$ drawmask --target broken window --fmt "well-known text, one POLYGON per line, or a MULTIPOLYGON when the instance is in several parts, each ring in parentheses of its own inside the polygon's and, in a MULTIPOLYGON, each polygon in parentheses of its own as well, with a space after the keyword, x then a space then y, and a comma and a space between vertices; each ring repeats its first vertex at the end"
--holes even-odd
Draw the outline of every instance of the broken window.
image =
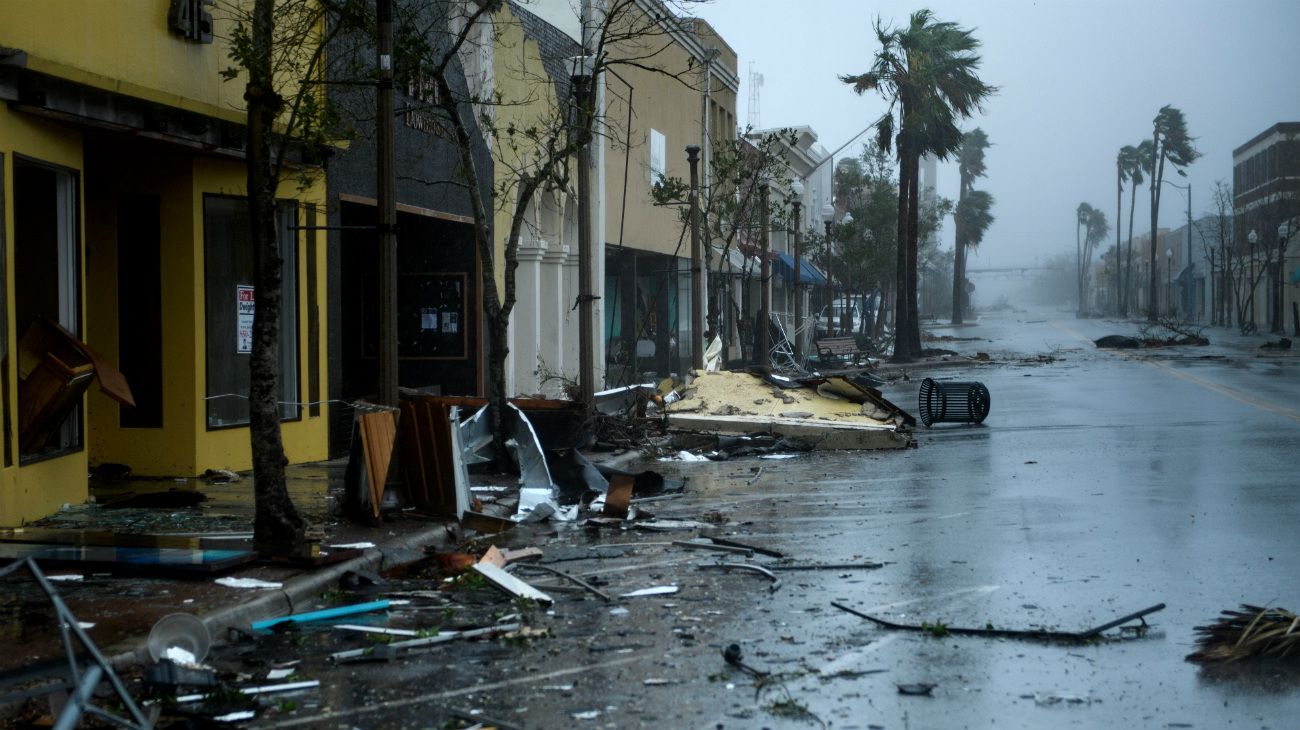
MULTIPOLYGON (((204 199, 204 261, 207 386, 207 421, 209 429, 246 425, 249 420, 250 357, 252 349, 252 324, 256 306, 256 294, 253 284, 253 251, 247 198, 206 195, 204 199)), ((280 413, 282 419, 291 420, 300 417, 298 374, 298 313, 296 204, 292 201, 279 201, 276 212, 279 247, 283 261, 280 330, 280 413)))
POLYGON ((79 332, 79 273, 78 176, 74 171, 25 159, 15 159, 13 168, 15 321, 20 337, 18 372, 18 420, 20 463, 78 450, 83 445, 81 396, 94 378, 94 366, 76 352, 49 344, 42 335, 52 322, 75 334, 79 332))

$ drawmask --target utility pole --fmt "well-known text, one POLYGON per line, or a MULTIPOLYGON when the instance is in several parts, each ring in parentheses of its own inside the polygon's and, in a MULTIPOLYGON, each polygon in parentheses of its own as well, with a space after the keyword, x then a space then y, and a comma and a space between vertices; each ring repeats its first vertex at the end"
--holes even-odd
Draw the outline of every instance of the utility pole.
POLYGON ((769 323, 771 302, 770 282, 770 265, 768 256, 770 245, 770 190, 765 182, 760 188, 760 309, 755 322, 753 361, 755 365, 764 372, 768 371, 770 365, 769 350, 769 323))
POLYGON ((379 76, 376 97, 376 155, 378 224, 377 237, 378 246, 379 304, 378 398, 379 404, 396 407, 399 399, 398 388, 397 297, 396 212, 393 77, 393 31, 392 0, 377 0, 377 57, 379 76))
POLYGON ((704 368, 703 353, 704 345, 702 288, 703 284, 702 267, 702 256, 699 225, 699 207, 698 194, 699 180, 698 169, 700 146, 690 145, 685 148, 687 155, 690 174, 690 217, 691 239, 691 307, 692 367, 698 371, 704 368))
MULTIPOLYGON (((794 357, 796 362, 802 368, 802 353, 800 328, 802 324, 803 312, 801 290, 801 241, 801 201, 797 196, 793 203, 794 247, 794 276, 793 280, 794 308, 792 330, 794 357)), ((802 185, 799 185, 797 195, 802 195, 802 185)))
MULTIPOLYGON (((592 291, 591 212, 590 189, 591 165, 590 140, 580 148, 578 155, 578 195, 579 321, 579 388, 581 401, 589 407, 594 404, 594 378, 593 315, 592 310, 594 299, 592 291)), ((579 134, 588 134, 591 126, 591 75, 586 67, 587 57, 583 56, 584 67, 573 78, 574 88, 578 109, 579 134)))

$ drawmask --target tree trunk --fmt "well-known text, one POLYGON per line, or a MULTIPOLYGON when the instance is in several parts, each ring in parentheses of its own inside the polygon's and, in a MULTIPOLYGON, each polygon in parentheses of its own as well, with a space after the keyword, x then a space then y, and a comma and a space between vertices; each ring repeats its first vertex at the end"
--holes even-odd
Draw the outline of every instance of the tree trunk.
POLYGON ((274 90, 272 80, 273 0, 256 0, 252 22, 253 54, 245 96, 247 107, 247 184, 254 262, 255 307, 250 368, 250 439, 255 493, 254 547, 262 555, 288 555, 303 543, 305 527, 288 494, 285 478, 285 461, 279 415, 279 324, 282 262, 276 234, 275 195, 278 182, 271 157, 271 138, 274 122, 283 104, 274 90))
POLYGON ((1116 220, 1116 242, 1114 258, 1114 266, 1115 270, 1113 284, 1115 288, 1116 316, 1122 316, 1122 301, 1121 290, 1122 260, 1121 256, 1122 248, 1121 236, 1122 232, 1122 200, 1123 178, 1121 173, 1117 172, 1117 197, 1116 220))
POLYGON ((1157 289, 1158 277, 1156 268, 1157 254, 1157 231, 1159 206, 1163 174, 1164 156, 1159 150, 1159 137, 1158 132, 1154 135, 1151 198, 1151 222, 1149 288, 1147 320, 1151 323, 1158 320, 1158 302, 1157 289))
POLYGON ((908 269, 908 200, 911 188, 910 183, 911 166, 909 162, 910 148, 900 141, 899 160, 899 194, 897 220, 897 252, 894 321, 894 350, 892 362, 909 362, 915 357, 907 348, 907 340, 904 333, 909 328, 907 300, 914 297, 913 290, 909 288, 908 269))
POLYGON ((954 227, 955 231, 952 312, 951 322, 955 325, 963 324, 964 295, 965 251, 965 238, 961 217, 961 212, 969 192, 970 181, 965 173, 961 175, 957 213, 954 219, 954 227))
POLYGON ((908 252, 908 277, 910 292, 907 303, 908 309, 909 326, 905 332, 907 336, 908 352, 912 358, 919 357, 921 353, 919 317, 918 261, 919 249, 919 162, 920 154, 914 148, 909 156, 910 163, 909 182, 907 246, 908 252))
POLYGON ((1129 312, 1129 296, 1133 287, 1133 254, 1132 243, 1134 219, 1136 191, 1136 182, 1131 189, 1130 208, 1128 235, 1127 262, 1122 316, 1127 316, 1129 312))

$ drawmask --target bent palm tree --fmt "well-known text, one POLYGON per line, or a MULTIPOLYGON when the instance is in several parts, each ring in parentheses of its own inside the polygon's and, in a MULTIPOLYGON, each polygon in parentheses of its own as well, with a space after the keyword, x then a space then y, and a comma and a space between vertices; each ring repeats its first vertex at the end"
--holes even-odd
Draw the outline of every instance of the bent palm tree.
POLYGON ((1165 104, 1154 119, 1150 153, 1152 178, 1150 187, 1151 207, 1151 233, 1148 311, 1148 321, 1155 321, 1157 317, 1157 297, 1156 248, 1158 216, 1164 172, 1166 161, 1181 176, 1185 176, 1184 168, 1200 157, 1187 130, 1185 118, 1181 110, 1165 104))
MULTIPOLYGON (((1130 182, 1130 207, 1128 237, 1127 261, 1119 264, 1121 272, 1118 287, 1120 291, 1119 310, 1120 316, 1127 316, 1129 305, 1129 293, 1132 288, 1132 242, 1136 189, 1145 181, 1144 172, 1149 173, 1150 142, 1145 140, 1137 146, 1127 145, 1121 148, 1117 160, 1122 188, 1124 181, 1130 182)), ((1120 225, 1119 215, 1117 210, 1117 238, 1120 225)), ((1117 259, 1122 250, 1117 240, 1117 259)))
POLYGON ((1084 238, 1082 232, 1086 230, 1093 213, 1093 208, 1089 203, 1081 202, 1076 210, 1076 278, 1078 311, 1081 315, 1085 311, 1084 302, 1084 275, 1087 258, 1084 249, 1084 238))
MULTIPOLYGON (((952 318, 952 324, 962 324, 965 304, 965 294, 966 248, 977 246, 988 226, 992 221, 991 215, 972 243, 972 234, 966 227, 967 219, 972 215, 972 211, 962 212, 971 206, 967 204, 975 179, 985 176, 985 151, 990 145, 986 134, 978 127, 963 135, 958 157, 960 179, 959 198, 955 216, 955 235, 952 318)), ((987 216, 993 198, 985 193, 984 212, 987 216)))
POLYGON ((881 47, 867 73, 840 77, 859 94, 877 90, 889 103, 889 110, 875 123, 878 144, 886 150, 894 145, 899 163, 898 246, 898 277, 894 361, 909 361, 920 355, 921 350, 917 304, 917 251, 919 204, 918 174, 920 157, 927 152, 945 160, 960 145, 961 135, 956 125, 957 118, 970 118, 995 88, 981 81, 975 72, 982 61, 976 51, 981 44, 970 31, 950 22, 936 21, 928 9, 914 12, 906 29, 886 29, 878 19, 874 28, 881 47))

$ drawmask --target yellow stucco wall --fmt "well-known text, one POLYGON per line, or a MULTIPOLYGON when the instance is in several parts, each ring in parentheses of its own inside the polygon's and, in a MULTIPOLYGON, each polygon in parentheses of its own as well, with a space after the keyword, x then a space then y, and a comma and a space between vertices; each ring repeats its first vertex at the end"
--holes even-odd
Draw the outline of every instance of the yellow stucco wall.
MULTIPOLYGON (((618 58, 642 58, 649 50, 666 44, 662 36, 639 40, 628 40, 610 49, 613 67, 627 82, 608 76, 605 113, 615 142, 606 147, 606 243, 618 243, 621 230, 625 247, 687 257, 689 249, 676 250, 683 226, 677 207, 654 207, 651 195, 650 164, 650 129, 665 135, 665 175, 690 180, 685 146, 702 144, 701 91, 688 85, 702 88, 700 66, 682 44, 671 43, 653 57, 653 63, 667 74, 619 63, 618 58), (626 194, 626 221, 622 220, 625 164, 628 170, 626 194), (633 87, 631 125, 628 121, 628 83, 633 87), (679 73, 683 80, 672 77, 679 73)), ((736 95, 715 78, 712 84, 711 103, 715 106, 712 139, 733 139, 736 95), (721 130, 718 119, 731 119, 721 130)), ((705 23, 697 22, 707 46, 717 44, 722 51, 718 63, 729 63, 734 74, 735 56, 705 23)))
MULTIPOLYGON (((16 416, 10 416, 9 457, 10 466, 0 467, 0 525, 15 525, 49 514, 65 503, 80 504, 87 498, 87 454, 84 450, 24 466, 18 467, 16 416)), ((14 312, 15 298, 13 283, 14 253, 13 163, 15 153, 40 161, 82 171, 82 143, 80 135, 62 127, 46 125, 10 111, 0 104, 0 152, 4 152, 4 251, 6 277, 4 314, 8 317, 6 353, 16 353, 20 333, 15 332, 14 312)), ((5 408, 9 414, 18 414, 16 357, 5 357, 3 374, 7 385, 5 408)), ((84 299, 81 307, 83 319, 86 311, 84 299)), ((84 224, 81 233, 84 242, 84 224)))
MULTIPOLYGON (((521 23, 506 7, 492 15, 496 30, 493 56, 495 88, 503 102, 493 110, 496 128, 504 131, 512 126, 520 130, 550 124, 556 117, 557 102, 554 83, 550 81, 542 62, 538 44, 525 36, 521 23)), ((493 143, 492 155, 498 162, 493 166, 494 186, 498 191, 519 170, 527 166, 538 148, 523 135, 517 134, 510 138, 503 132, 493 143)), ((494 260, 502 263, 516 200, 511 187, 512 196, 495 200, 496 208, 493 221, 494 239, 494 260)), ((504 291, 504 267, 497 264, 495 272, 499 290, 504 291)))
POLYGON ((28 68, 92 86, 185 109, 238 121, 244 87, 242 83, 221 81, 220 70, 230 65, 226 40, 233 25, 229 2, 223 0, 210 8, 216 28, 214 43, 192 43, 169 31, 167 24, 168 0, 8 0, 0 10, 0 45, 29 52, 28 68))
MULTIPOLYGON (((111 363, 117 361, 116 240, 114 198, 119 192, 157 192, 161 197, 163 370, 163 429, 119 429, 119 407, 92 386, 86 398, 84 448, 74 453, 17 467, 16 425, 9 426, 13 466, 0 466, 0 526, 20 524, 47 515, 64 503, 82 503, 87 498, 87 466, 108 461, 130 464, 139 475, 192 476, 208 468, 249 469, 251 465, 248 427, 209 431, 206 422, 206 357, 204 333, 203 194, 243 195, 246 175, 242 161, 200 156, 180 147, 138 145, 136 141, 50 122, 0 105, 0 150, 4 155, 7 352, 14 353, 20 333, 14 331, 13 153, 76 170, 80 177, 82 336, 111 363), (96 169, 87 171, 86 161, 94 156, 96 169)), ((230 64, 224 40, 233 26, 226 1, 211 9, 217 21, 214 44, 191 43, 169 32, 166 22, 168 0, 105 1, 101 0, 16 0, 0 3, 0 46, 25 50, 27 70, 227 120, 242 122, 242 80, 222 81, 219 71, 230 64)), ((304 249, 298 258, 299 379, 298 400, 307 400, 308 332, 307 276, 315 278, 317 295, 319 383, 328 382, 326 261, 323 232, 300 238, 300 245, 315 246, 316 271, 308 272, 304 249)), ((327 458, 328 405, 321 406, 320 415, 282 424, 285 449, 291 463, 327 458)), ((295 178, 279 194, 325 209, 325 178, 318 174, 306 190, 299 190, 295 178)), ((17 414, 16 363, 9 357, 2 372, 8 388, 4 405, 9 414, 17 414)))

